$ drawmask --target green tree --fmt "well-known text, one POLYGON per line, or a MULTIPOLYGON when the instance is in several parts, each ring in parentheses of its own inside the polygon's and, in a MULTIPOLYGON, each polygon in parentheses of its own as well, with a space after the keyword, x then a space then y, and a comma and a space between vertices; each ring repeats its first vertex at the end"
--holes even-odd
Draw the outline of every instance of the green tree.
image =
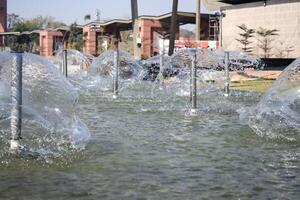
MULTIPOLYGON (((65 25, 64 23, 57 21, 56 21, 54 17, 47 16, 45 17, 39 16, 35 18, 29 20, 25 20, 21 18, 17 15, 16 14, 12 14, 9 18, 9 26, 10 24, 9 30, 13 32, 20 32, 20 33, 36 31, 42 29, 51 28, 56 28, 60 26, 65 25)), ((36 52, 37 50, 37 46, 39 46, 39 34, 36 32, 36 33, 16 35, 8 36, 6 42, 7 46, 11 47, 12 50, 16 50, 17 51, 21 50, 29 52, 36 52)))
POLYGON ((258 31, 257 30, 258 37, 259 35, 258 42, 259 42, 258 46, 263 52, 263 57, 266 58, 272 57, 271 56, 271 51, 273 47, 271 45, 274 40, 273 36, 277 36, 279 35, 278 32, 280 30, 274 29, 267 29, 260 27, 258 31))
POLYGON ((242 33, 239 33, 239 34, 241 38, 242 39, 236 39, 237 41, 241 43, 243 47, 242 48, 243 51, 247 53, 251 53, 253 50, 253 48, 249 46, 252 42, 251 43, 250 38, 254 37, 255 30, 254 29, 250 29, 244 24, 240 25, 239 24, 238 28, 241 29, 242 33))
POLYGON ((28 21, 38 26, 38 29, 55 28, 62 27, 60 26, 65 26, 65 24, 59 21, 56 21, 54 17, 50 16, 44 16, 46 17, 41 16, 37 16, 39 17, 34 18, 31 20, 28 21))
POLYGON ((78 26, 76 22, 70 25, 70 29, 69 34, 68 41, 70 48, 72 48, 81 51, 83 47, 84 44, 83 33, 81 28, 78 28, 78 26))

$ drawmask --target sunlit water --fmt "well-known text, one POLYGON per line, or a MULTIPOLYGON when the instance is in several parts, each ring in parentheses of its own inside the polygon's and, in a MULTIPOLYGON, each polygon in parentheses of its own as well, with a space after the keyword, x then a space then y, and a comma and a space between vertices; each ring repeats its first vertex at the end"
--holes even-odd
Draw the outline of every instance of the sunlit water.
MULTIPOLYGON (((64 148, 64 152, 58 155, 44 156, 33 158, 26 156, 15 156, 2 154, 0 158, 0 199, 187 199, 298 199, 300 195, 300 165, 299 140, 290 141, 283 138, 261 137, 240 118, 241 110, 247 110, 259 105, 262 94, 232 91, 228 98, 224 97, 223 92, 219 87, 213 87, 198 77, 200 82, 198 90, 198 112, 192 116, 189 112, 189 81, 182 79, 174 79, 170 82, 166 81, 162 83, 141 81, 129 76, 120 79, 120 97, 114 101, 111 97, 112 85, 111 74, 107 77, 88 77, 82 76, 78 78, 70 77, 70 81, 74 84, 80 94, 78 104, 75 111, 91 132, 91 137, 84 150, 64 148)), ((34 126, 25 126, 27 132, 37 133, 42 130, 34 126)), ((7 148, 8 142, 1 142, 1 149, 7 148)), ((0 141, 5 141, 4 134, 0 134, 0 141)))
POLYGON ((222 96, 212 94, 203 96, 198 99, 199 111, 197 116, 191 116, 187 114, 187 97, 179 97, 171 101, 152 99, 123 99, 113 100, 109 98, 93 95, 81 96, 77 112, 90 129, 92 137, 85 151, 72 153, 55 159, 50 163, 40 160, 12 158, 0 159, 0 198, 5 199, 55 199, 194 199, 297 199, 300 194, 299 188, 300 180, 299 174, 300 168, 299 144, 265 139, 258 136, 247 126, 239 123, 239 117, 236 110, 243 106, 250 106, 259 101, 259 96, 252 94, 240 94, 226 99, 222 96), (228 108, 222 108, 226 103, 228 108))
POLYGON ((282 138, 291 141, 300 141, 300 59, 297 59, 281 73, 277 80, 263 97, 259 103, 253 107, 249 109, 241 109, 241 118, 245 120, 256 133, 264 137, 273 138, 282 138))
MULTIPOLYGON (((46 59, 42 57, 24 52, 23 57, 23 81, 22 128, 22 133, 23 139, 21 143, 35 153, 43 155, 60 155, 73 150, 84 149, 86 143, 89 139, 89 133, 88 129, 85 125, 75 113, 76 105, 79 96, 77 92, 69 82, 60 72, 57 68, 46 59)), ((0 145, 0 157, 7 157, 8 149, 8 142, 10 138, 10 123, 11 101, 11 69, 13 66, 14 54, 6 52, 0 54, 0 145)))

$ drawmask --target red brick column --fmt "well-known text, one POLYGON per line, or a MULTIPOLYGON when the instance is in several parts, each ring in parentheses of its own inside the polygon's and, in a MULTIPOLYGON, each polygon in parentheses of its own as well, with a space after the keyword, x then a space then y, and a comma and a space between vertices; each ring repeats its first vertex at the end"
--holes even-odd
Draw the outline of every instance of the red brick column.
POLYGON ((55 31, 51 31, 43 30, 45 31, 40 31, 40 55, 43 56, 53 56, 54 46, 53 47, 54 41, 54 37, 63 37, 63 34, 61 32, 55 31))
POLYGON ((89 26, 85 26, 83 29, 84 41, 84 46, 83 51, 88 54, 95 55, 97 54, 97 47, 96 49, 97 42, 97 38, 96 40, 97 35, 96 31, 92 31, 92 30, 89 26))

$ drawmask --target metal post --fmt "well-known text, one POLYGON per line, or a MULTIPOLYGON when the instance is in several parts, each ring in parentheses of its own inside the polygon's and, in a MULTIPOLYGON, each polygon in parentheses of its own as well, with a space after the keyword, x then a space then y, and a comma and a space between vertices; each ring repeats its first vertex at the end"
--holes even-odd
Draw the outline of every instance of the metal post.
POLYGON ((220 11, 219 27, 219 48, 222 48, 223 46, 222 42, 223 26, 222 28, 223 24, 223 20, 224 14, 222 8, 220 11))
POLYGON ((160 80, 161 86, 163 83, 164 79, 163 75, 164 71, 164 52, 160 57, 160 80))
POLYGON ((63 52, 63 74, 66 76, 64 77, 68 77, 68 70, 67 55, 67 49, 64 49, 63 52))
POLYGON ((196 58, 197 59, 196 51, 194 55, 193 55, 191 71, 191 82, 190 80, 191 84, 191 113, 195 113, 197 108, 197 71, 196 66, 197 62, 196 58))
POLYGON ((178 0, 173 0, 172 14, 170 30, 170 35, 169 46, 169 50, 168 54, 169 56, 173 55, 174 52, 175 40, 177 29, 178 24, 177 21, 177 16, 178 4, 178 0))
POLYGON ((118 84, 119 74, 119 50, 118 43, 117 41, 117 46, 114 52, 114 65, 115 71, 113 83, 113 97, 115 100, 118 96, 118 88, 119 82, 118 84))
POLYGON ((197 4, 196 15, 196 40, 200 41, 201 39, 201 0, 197 0, 197 4))
POLYGON ((229 96, 230 90, 230 83, 229 68, 229 54, 230 56, 229 52, 225 52, 225 79, 226 77, 225 84, 225 91, 224 96, 229 96))
POLYGON ((10 150, 15 153, 19 151, 20 150, 20 146, 19 141, 21 139, 22 117, 22 73, 23 57, 23 53, 19 52, 14 54, 16 55, 15 56, 13 61, 13 65, 11 71, 12 78, 11 83, 11 96, 12 100, 11 119, 11 135, 10 146, 10 150))
POLYGON ((132 14, 133 36, 133 45, 134 55, 135 59, 139 60, 141 55, 141 51, 139 46, 138 45, 139 26, 138 21, 138 4, 137 0, 131 0, 131 10, 132 14))

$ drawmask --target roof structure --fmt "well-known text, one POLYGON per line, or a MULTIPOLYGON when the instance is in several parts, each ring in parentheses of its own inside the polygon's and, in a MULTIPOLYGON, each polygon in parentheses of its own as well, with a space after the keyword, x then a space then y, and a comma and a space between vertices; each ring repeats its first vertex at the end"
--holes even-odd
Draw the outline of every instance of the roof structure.
POLYGON ((223 3, 235 5, 238 4, 250 3, 262 1, 267 1, 265 0, 218 0, 219 2, 223 2, 223 3))
POLYGON ((83 26, 92 26, 96 28, 105 27, 112 27, 112 26, 116 27, 121 31, 128 30, 132 28, 132 20, 122 19, 112 19, 114 20, 104 21, 97 21, 91 22, 83 26))
MULTIPOLYGON (((50 28, 38 30, 29 31, 19 32, 2 32, 1 31, 0 36, 6 36, 11 35, 18 36, 25 35, 38 34, 42 31, 46 30, 47 31, 70 31, 70 26, 60 26, 62 27, 54 28, 50 28)), ((81 29, 84 27, 77 25, 78 30, 79 29, 81 29)))
POLYGON ((0 32, 0 36, 7 36, 11 35, 15 36, 28 35, 35 34, 39 34, 40 30, 35 30, 33 31, 18 32, 0 32))
POLYGON ((250 3, 255 2, 264 1, 266 0, 203 0, 204 4, 207 9, 214 10, 218 9, 225 6, 241 4, 250 3))
MULTIPOLYGON (((112 19, 114 20, 104 21, 106 22, 101 21, 99 22, 97 21, 91 22, 85 25, 85 26, 106 27, 114 26, 119 28, 119 30, 128 30, 132 29, 132 20, 130 19, 112 19)), ((183 12, 179 11, 178 13, 177 11, 177 19, 179 24, 182 25, 192 23, 190 24, 195 24, 195 21, 196 13, 188 12, 183 12)), ((170 23, 171 22, 172 12, 157 16, 145 15, 139 16, 139 19, 146 19, 155 20, 159 20, 166 23, 170 23)), ((202 14, 205 15, 210 15, 208 14, 202 14)))
POLYGON ((251 5, 249 6, 265 5, 275 4, 288 3, 300 2, 300 0, 202 0, 206 8, 212 10, 217 10, 224 7, 227 8, 233 7, 236 8, 240 8, 245 7, 246 4, 251 5))
MULTIPOLYGON (((128 30, 132 29, 132 20, 130 19, 112 19, 114 20, 102 21, 97 21, 91 22, 85 25, 81 26, 78 25, 77 28, 81 29, 85 26, 92 26, 96 28, 100 28, 100 27, 109 29, 112 27, 116 27, 121 31, 128 30)), ((188 12, 184 12, 178 11, 177 14, 177 18, 178 22, 180 25, 189 24, 195 24, 196 22, 196 13, 188 12)), ((157 16, 145 15, 139 16, 139 19, 143 19, 158 20, 166 24, 170 24, 171 22, 172 12, 157 16)), ((28 31, 20 33, 21 32, 8 32, 0 33, 0 35, 17 35, 15 36, 23 35, 27 35, 35 33, 38 33, 43 30, 33 30, 35 31, 28 32, 28 31)), ((50 31, 66 31, 66 32, 70 30, 70 26, 60 26, 62 27, 54 28, 50 28, 44 30, 50 31)), ((208 14, 201 14, 204 15, 210 15, 208 14)))

